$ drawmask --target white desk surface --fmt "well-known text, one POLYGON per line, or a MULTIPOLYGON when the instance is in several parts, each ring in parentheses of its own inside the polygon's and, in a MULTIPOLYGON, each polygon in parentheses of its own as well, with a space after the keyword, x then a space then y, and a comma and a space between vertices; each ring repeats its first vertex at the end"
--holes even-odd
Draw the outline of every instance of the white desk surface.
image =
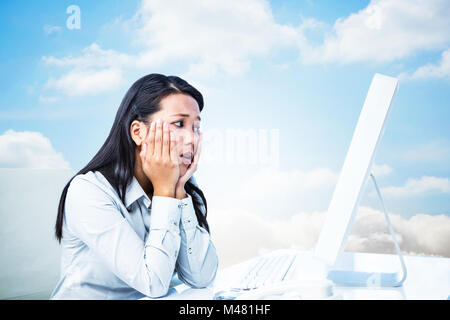
MULTIPOLYGON (((342 299, 371 300, 385 299, 389 300, 394 299, 441 300, 450 299, 450 258, 415 256, 406 255, 404 258, 408 275, 402 287, 394 288, 347 287, 333 286, 333 292, 342 299)), ((199 289, 194 289, 182 284, 170 289, 168 295, 160 299, 166 299, 181 300, 185 299, 198 300, 208 300, 212 299, 215 292, 226 284, 240 275, 246 268, 251 261, 250 259, 240 263, 223 269, 219 269, 215 280, 213 284, 207 288, 199 289)), ((374 271, 387 272, 400 271, 400 265, 398 256, 389 254, 358 253, 348 252, 344 252, 341 257, 336 266, 343 269, 348 269, 360 271, 374 271)), ((311 256, 311 252, 305 251, 298 251, 300 256, 311 256)))

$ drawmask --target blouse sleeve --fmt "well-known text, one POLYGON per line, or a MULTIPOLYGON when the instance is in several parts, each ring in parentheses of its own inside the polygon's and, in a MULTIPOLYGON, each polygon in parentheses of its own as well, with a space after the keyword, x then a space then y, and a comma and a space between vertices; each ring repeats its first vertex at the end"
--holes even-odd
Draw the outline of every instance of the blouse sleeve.
POLYGON ((144 243, 121 213, 118 206, 113 198, 94 184, 77 176, 71 183, 67 194, 65 206, 65 217, 68 228, 93 251, 98 258, 103 261, 116 276, 132 287, 149 297, 159 297, 167 294, 177 258, 180 242, 180 233, 179 224, 180 214, 179 200, 173 198, 154 196, 152 202, 152 209, 149 235, 144 243))
POLYGON ((192 287, 199 288, 208 286, 215 278, 218 266, 218 259, 214 245, 207 230, 200 226, 197 219, 193 205, 192 197, 188 194, 185 199, 182 199, 181 221, 180 225, 181 239, 180 250, 177 262, 176 267, 180 280, 192 287))

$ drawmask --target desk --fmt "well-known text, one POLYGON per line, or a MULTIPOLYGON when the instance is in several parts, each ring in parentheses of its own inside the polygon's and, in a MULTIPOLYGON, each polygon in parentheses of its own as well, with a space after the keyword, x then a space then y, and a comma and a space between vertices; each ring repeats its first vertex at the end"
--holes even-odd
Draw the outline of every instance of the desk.
MULTIPOLYGON (((342 299, 370 300, 385 299, 392 300, 390 299, 444 300, 450 297, 450 258, 415 256, 403 255, 408 273, 408 275, 402 287, 394 288, 375 288, 345 287, 335 286, 332 291, 342 299)), ((207 288, 199 289, 194 289, 182 284, 170 289, 168 295, 160 299, 169 299, 178 300, 182 299, 201 300, 209 300, 213 298, 214 293, 244 271, 251 261, 250 259, 243 262, 224 269, 219 269, 215 280, 213 284, 207 288)), ((372 271, 389 272, 400 270, 399 258, 395 255, 387 254, 360 253, 344 252, 336 265, 337 268, 348 269, 360 271, 372 271)), ((300 258, 302 255, 305 257, 311 256, 311 252, 307 251, 298 251, 300 258)), ((301 263, 301 258, 297 260, 301 263)))

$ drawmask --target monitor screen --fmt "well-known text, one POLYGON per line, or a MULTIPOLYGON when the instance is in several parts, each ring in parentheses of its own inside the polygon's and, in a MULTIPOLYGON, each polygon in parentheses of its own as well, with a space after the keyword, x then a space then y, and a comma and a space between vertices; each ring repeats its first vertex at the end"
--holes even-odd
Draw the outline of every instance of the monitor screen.
POLYGON ((368 178, 376 151, 382 137, 392 101, 397 89, 398 79, 379 74, 375 74, 372 81, 359 118, 336 186, 333 194, 319 238, 313 255, 330 266, 334 265, 338 256, 344 248, 359 202, 364 185, 368 178))

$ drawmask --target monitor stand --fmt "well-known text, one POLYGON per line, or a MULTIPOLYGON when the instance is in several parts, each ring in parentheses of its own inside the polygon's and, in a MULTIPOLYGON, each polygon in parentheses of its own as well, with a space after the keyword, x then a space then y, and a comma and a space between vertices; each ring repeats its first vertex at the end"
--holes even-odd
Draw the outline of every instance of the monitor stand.
POLYGON ((363 272, 347 270, 330 270, 326 278, 332 281, 337 285, 346 286, 380 287, 398 287, 402 285, 406 278, 407 274, 406 266, 403 259, 400 248, 396 239, 395 233, 384 205, 382 197, 374 176, 372 173, 370 175, 380 200, 389 231, 391 235, 398 255, 400 260, 402 271, 402 275, 400 276, 399 272, 388 273, 374 272, 363 272))

